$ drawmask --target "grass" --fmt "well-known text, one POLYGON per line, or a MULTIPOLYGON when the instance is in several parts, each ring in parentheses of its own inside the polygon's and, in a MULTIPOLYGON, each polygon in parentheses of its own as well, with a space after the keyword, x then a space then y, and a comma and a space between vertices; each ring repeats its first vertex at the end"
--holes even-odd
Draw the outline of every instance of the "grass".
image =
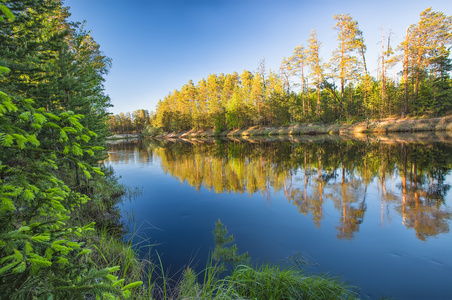
POLYGON ((91 257, 94 263, 100 268, 118 266, 120 266, 120 270, 115 274, 121 278, 126 278, 131 281, 137 281, 142 279, 142 271, 145 267, 146 263, 137 259, 138 255, 137 251, 132 246, 132 242, 124 242, 120 240, 114 235, 110 234, 107 230, 103 229, 97 231, 91 238, 90 244, 93 251, 91 257))
POLYGON ((197 282, 197 276, 189 267, 184 273, 179 285, 179 299, 292 299, 310 299, 314 300, 319 299, 357 299, 358 295, 356 291, 346 284, 341 281, 337 278, 320 275, 318 276, 304 274, 301 270, 291 266, 285 267, 278 265, 265 264, 258 266, 254 266, 248 264, 236 266, 231 275, 227 276, 222 279, 218 278, 215 270, 216 266, 210 267, 203 271, 202 273, 206 274, 202 284, 197 282))
MULTIPOLYGON (((358 295, 356 290, 344 283, 338 278, 321 275, 306 275, 297 263, 287 266, 267 264, 255 265, 248 263, 247 254, 237 254, 237 247, 233 242, 233 238, 218 219, 214 232, 216 246, 205 269, 198 274, 188 267, 184 271, 176 287, 176 292, 171 293, 176 297, 171 299, 283 299, 356 299, 358 295), (225 276, 225 266, 228 262, 235 267, 225 276), (201 283, 197 280, 199 276, 203 279, 201 283)), ((164 299, 169 299, 165 290, 164 299)))
POLYGON ((150 252, 153 246, 147 243, 149 240, 133 235, 127 243, 110 233, 105 229, 94 231, 88 243, 92 249, 91 258, 92 262, 99 268, 120 266, 119 270, 113 274, 119 278, 123 278, 126 282, 126 284, 130 282, 143 281, 144 284, 135 288, 132 292, 132 299, 177 299, 168 292, 171 280, 166 277, 160 257, 157 252, 158 263, 154 263, 149 259, 139 259, 139 252, 140 248, 145 248, 150 252), (139 243, 133 243, 133 239, 138 239, 139 243))
MULTIPOLYGON (((147 260, 138 259, 138 251, 132 246, 132 242, 126 243, 109 234, 107 230, 102 230, 92 237, 90 243, 93 250, 91 257, 92 261, 100 268, 115 266, 120 266, 120 270, 115 275, 126 280, 127 282, 144 281, 145 285, 135 288, 132 292, 132 299, 265 299, 357 299, 358 295, 357 290, 343 282, 339 278, 322 275, 307 275, 296 265, 283 266, 278 264, 271 264, 253 265, 249 263, 237 265, 228 275, 224 275, 224 267, 222 262, 209 259, 206 267, 201 272, 197 273, 189 267, 185 269, 179 279, 172 279, 167 277, 159 254, 157 253, 157 264, 147 260)), ((147 244, 142 247, 149 247, 147 244)))
MULTIPOLYGON (((289 266, 265 264, 259 266, 248 263, 247 259, 243 259, 246 263, 236 263, 234 268, 225 268, 225 263, 235 261, 227 254, 227 250, 237 251, 236 245, 232 243, 233 239, 229 238, 225 230, 219 232, 225 237, 221 245, 223 259, 217 259, 213 253, 206 266, 201 272, 197 273, 189 267, 184 269, 179 279, 168 278, 164 271, 164 267, 158 253, 156 255, 156 263, 146 260, 139 259, 137 245, 131 242, 124 242, 113 235, 106 229, 95 231, 89 240, 92 250, 91 259, 98 268, 121 266, 115 275, 128 282, 145 281, 143 285, 132 290, 132 299, 289 299, 356 299, 357 292, 337 278, 320 275, 306 275, 297 263, 289 266)), ((138 245, 150 249, 152 245, 147 244, 147 240, 143 239, 138 245)), ((237 258, 244 256, 236 254, 237 258)), ((133 239, 140 239, 136 235, 133 239)))
POLYGON ((278 265, 264 264, 258 267, 246 265, 240 265, 236 267, 232 274, 228 279, 228 283, 241 298, 252 299, 349 299, 356 299, 357 295, 351 288, 337 278, 330 277, 319 275, 321 276, 306 275, 300 270, 293 267, 282 267, 278 265))
POLYGON ((283 267, 279 265, 264 264, 259 266, 248 263, 247 256, 238 254, 237 248, 232 237, 218 219, 214 232, 216 248, 204 269, 198 274, 189 267, 185 269, 179 279, 168 278, 158 252, 156 264, 150 260, 150 252, 153 246, 148 239, 142 238, 133 233, 128 242, 124 242, 118 232, 119 213, 113 209, 119 200, 116 196, 124 193, 124 187, 119 185, 115 179, 111 170, 106 170, 108 174, 104 180, 97 185, 91 193, 96 194, 104 189, 110 191, 102 193, 102 197, 94 197, 89 206, 85 206, 85 210, 76 214, 77 222, 85 223, 93 219, 101 219, 102 213, 110 212, 112 220, 105 227, 99 227, 85 238, 92 251, 90 259, 99 269, 116 266, 121 266, 114 275, 125 280, 125 285, 131 282, 142 281, 146 283, 131 290, 133 299, 354 299, 357 295, 351 288, 337 278, 322 276, 313 276, 304 274, 298 266, 283 267), (149 250, 149 259, 139 259, 139 253, 142 248, 149 250), (236 267, 230 268, 225 268, 225 263, 236 267))

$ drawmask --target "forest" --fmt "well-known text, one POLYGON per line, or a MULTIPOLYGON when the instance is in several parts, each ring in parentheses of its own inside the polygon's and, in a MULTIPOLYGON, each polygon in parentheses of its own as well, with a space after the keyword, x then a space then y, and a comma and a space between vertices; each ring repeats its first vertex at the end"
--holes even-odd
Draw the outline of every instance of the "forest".
MULTIPOLYGON (((1 0, 0 5, 0 222, 0 299, 86 299, 92 297, 107 299, 130 296, 131 290, 142 284, 115 263, 99 258, 108 254, 101 252, 102 228, 114 228, 116 220, 114 206, 123 190, 110 170, 103 167, 100 163, 106 156, 104 148, 106 137, 111 134, 106 124, 110 100, 104 91, 104 80, 112 61, 100 51, 100 47, 81 23, 68 21, 70 14, 60 0, 35 1, 31 0, 1 0), (107 220, 104 216, 109 214, 113 216, 107 220)), ((109 245, 113 249, 116 244, 112 241, 109 245)))
MULTIPOLYGON (((111 60, 102 52, 83 22, 69 21, 70 13, 61 0, 0 0, 0 267, 0 299, 7 299, 168 299, 165 268, 139 257, 131 242, 122 241, 124 230, 116 204, 121 200, 121 196, 130 190, 120 184, 112 169, 102 163, 108 155, 105 149, 107 137, 111 135, 108 122, 111 103, 104 86, 105 77, 111 66, 111 60), (159 281, 151 277, 160 271, 159 281)), ((173 283, 172 293, 184 298, 200 290, 211 299, 243 298, 246 291, 239 291, 234 281, 220 281, 217 265, 224 255, 231 253, 222 245, 232 243, 231 238, 217 238, 221 255, 216 255, 215 267, 209 268, 209 284, 201 285, 196 282, 196 275, 188 268, 180 282, 173 283)), ((289 279, 302 280, 296 292, 321 295, 330 294, 350 297, 355 294, 344 284, 332 279, 317 276, 307 277, 294 269, 289 279)), ((128 125, 139 129, 149 123, 150 115, 142 109, 134 115, 134 122, 128 125)), ((268 275, 288 272, 277 268, 269 270, 268 275)), ((220 235, 227 235, 219 221, 216 228, 220 235)), ((236 248, 231 248, 235 256, 236 248)))
MULTIPOLYGON (((320 55, 321 43, 313 29, 306 42, 296 47, 290 56, 282 60, 279 70, 267 70, 265 59, 259 60, 256 72, 244 70, 241 74, 210 74, 196 83, 191 80, 179 89, 175 90, 159 101, 154 113, 150 114, 149 125, 168 131, 177 131, 205 129, 213 129, 217 132, 251 126, 282 126, 310 122, 348 122, 389 117, 422 116, 435 116, 449 114, 452 109, 452 93, 450 48, 452 44, 452 17, 429 8, 420 13, 418 23, 408 26, 402 42, 394 47, 391 43, 392 31, 382 28, 381 47, 379 52, 377 76, 372 76, 367 66, 366 55, 367 46, 357 21, 348 14, 334 16, 335 24, 333 28, 337 38, 337 48, 332 50, 331 57, 327 62, 320 55)), ((140 131, 132 125, 136 122, 133 114, 110 116, 110 129, 118 132, 127 130, 140 131)))
MULTIPOLYGON (((156 127, 168 131, 209 128, 217 131, 255 125, 284 125, 303 122, 328 122, 389 116, 438 115, 449 113, 452 108, 452 95, 450 47, 452 42, 451 17, 428 9, 421 13, 419 23, 410 26, 401 45, 393 49, 390 45, 390 33, 383 37, 379 73, 376 78, 369 75, 365 61, 366 46, 357 22, 348 15, 335 16, 338 45, 330 62, 324 64, 319 56, 320 42, 313 31, 306 45, 300 45, 289 58, 284 59, 278 72, 266 70, 265 61, 261 61, 257 72, 210 75, 196 84, 191 81, 159 102, 155 113, 144 110, 113 116, 108 112, 112 105, 103 85, 112 63, 86 28, 84 22, 70 21, 69 8, 60 0, 0 0, 0 223, 0 299, 4 295, 9 299, 96 299, 153 298, 154 284, 146 272, 152 274, 154 265, 139 259, 130 244, 121 242, 122 228, 116 206, 126 189, 102 162, 108 156, 104 146, 112 132, 139 132, 156 127), (402 70, 397 78, 387 75, 399 65, 402 70), (146 287, 142 279, 149 280, 146 287)), ((296 272, 296 279, 315 280, 306 290, 324 295, 326 290, 345 299, 354 297, 347 289, 333 280, 316 280, 296 272), (315 287, 320 281, 327 289, 315 287)), ((213 299, 223 287, 235 282, 219 281, 214 272, 209 287, 198 285, 187 267, 184 282, 201 289, 213 299)), ((442 184, 440 176, 431 175, 428 166, 413 173, 426 180, 434 178, 438 185, 442 184)), ((298 150, 310 155, 314 167, 322 147, 298 150)), ((240 288, 227 288, 236 298, 253 297, 239 294, 240 288)), ((395 157, 404 156, 394 149, 388 149, 395 157)), ((167 164, 168 172, 174 173, 173 165, 167 164)), ((241 190, 241 182, 235 182, 238 186, 230 189, 241 190)), ((282 168, 280 174, 284 177, 288 170, 282 168)), ((434 211, 433 207, 426 205, 428 212, 434 211)), ((188 149, 199 155, 202 151, 188 149)), ((167 153, 161 150, 165 162, 167 153)), ((166 292, 165 282, 161 289, 166 292)))

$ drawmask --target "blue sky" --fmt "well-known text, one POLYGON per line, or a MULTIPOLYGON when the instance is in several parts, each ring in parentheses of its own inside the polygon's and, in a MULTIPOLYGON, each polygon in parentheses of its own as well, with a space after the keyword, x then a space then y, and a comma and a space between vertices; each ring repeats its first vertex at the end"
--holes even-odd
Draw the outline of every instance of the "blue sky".
POLYGON ((113 66, 106 78, 105 86, 114 106, 110 111, 114 113, 133 111, 139 109, 155 110, 156 103, 174 89, 179 89, 191 79, 196 83, 210 74, 229 73, 236 71, 240 74, 244 70, 256 71, 259 60, 264 59, 268 69, 277 70, 283 58, 291 55, 295 47, 306 42, 312 29, 316 29, 318 38, 322 43, 321 54, 324 61, 328 61, 331 53, 336 46, 333 15, 349 13, 358 22, 364 36, 368 50, 366 56, 371 72, 377 68, 378 52, 381 48, 381 28, 390 26, 393 33, 391 40, 392 45, 397 46, 403 38, 406 28, 419 20, 419 13, 431 6, 436 11, 441 11, 448 15, 452 15, 452 0, 411 1, 401 0, 322 1, 288 0, 198 0, 194 1, 172 0, 130 0, 65 0, 64 5, 70 7, 71 20, 78 21, 87 20, 87 26, 105 54, 113 60, 113 66))

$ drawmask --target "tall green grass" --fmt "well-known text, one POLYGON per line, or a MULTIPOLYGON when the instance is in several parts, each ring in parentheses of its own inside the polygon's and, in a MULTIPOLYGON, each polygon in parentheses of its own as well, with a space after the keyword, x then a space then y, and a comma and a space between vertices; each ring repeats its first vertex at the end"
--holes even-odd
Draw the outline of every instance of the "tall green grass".
POLYGON ((201 273, 208 274, 200 284, 197 279, 199 275, 189 268, 185 270, 178 287, 179 291, 178 295, 180 299, 289 299, 310 299, 314 300, 337 299, 358 299, 358 292, 353 287, 349 286, 338 278, 321 275, 307 275, 300 270, 293 267, 283 267, 279 265, 264 264, 259 266, 255 266, 247 264, 236 266, 231 275, 221 278, 217 277, 215 265, 210 267, 201 273))
POLYGON ((218 219, 214 232, 216 246, 209 263, 199 275, 189 268, 184 271, 178 286, 178 295, 180 299, 303 299, 323 299, 357 299, 357 290, 349 286, 338 278, 322 275, 306 275, 298 264, 284 266, 277 264, 270 264, 254 265, 249 262, 247 254, 239 256, 236 244, 233 244, 234 239, 228 234, 225 226, 218 219), (226 262, 235 266, 229 275, 223 276, 226 262), (197 278, 202 275, 203 280, 200 284, 197 278))
POLYGON ((240 265, 236 267, 231 276, 227 278, 228 283, 241 298, 252 299, 330 299, 356 299, 357 295, 351 288, 337 278, 320 275, 306 275, 302 271, 292 267, 282 267, 278 265, 264 264, 260 266, 240 265))
POLYGON ((110 267, 119 265, 120 269, 117 275, 123 278, 128 278, 136 280, 141 280, 142 270, 146 265, 138 259, 138 252, 132 246, 132 242, 124 242, 108 232, 105 228, 96 232, 91 238, 90 244, 92 248, 92 253, 91 258, 98 267, 110 267))

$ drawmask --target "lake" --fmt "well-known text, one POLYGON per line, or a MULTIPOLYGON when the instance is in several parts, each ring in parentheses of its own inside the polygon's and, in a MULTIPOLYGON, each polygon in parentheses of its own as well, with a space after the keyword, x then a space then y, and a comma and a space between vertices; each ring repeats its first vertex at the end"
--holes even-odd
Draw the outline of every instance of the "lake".
POLYGON ((248 138, 221 140, 153 140, 122 142, 110 145, 108 158, 105 163, 113 168, 124 184, 138 191, 134 197, 121 203, 120 208, 126 228, 136 232, 134 239, 137 248, 145 255, 150 250, 144 245, 153 244, 152 257, 156 260, 155 250, 159 253, 168 273, 177 276, 187 264, 199 271, 205 268, 209 253, 214 247, 212 231, 218 218, 234 236, 240 252, 248 252, 253 262, 287 263, 296 256, 311 262, 306 265, 306 272, 340 275, 342 279, 359 288, 361 299, 377 299, 382 296, 391 295, 396 299, 452 299, 452 236, 450 232, 452 212, 451 186, 452 182, 452 139, 446 134, 428 133, 421 135, 364 136, 353 138, 335 136, 289 137, 268 139, 248 138))

